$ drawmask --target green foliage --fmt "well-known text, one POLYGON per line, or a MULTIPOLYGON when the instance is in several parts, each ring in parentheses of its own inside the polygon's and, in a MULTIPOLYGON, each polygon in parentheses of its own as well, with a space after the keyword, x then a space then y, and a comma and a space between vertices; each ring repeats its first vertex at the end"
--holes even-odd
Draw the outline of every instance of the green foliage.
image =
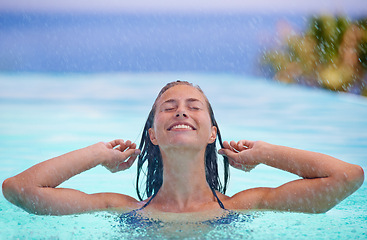
POLYGON ((310 21, 308 35, 315 39, 317 43, 317 50, 321 63, 326 63, 336 58, 338 54, 338 49, 342 39, 342 37, 346 30, 349 25, 349 20, 345 18, 339 17, 335 18, 330 16, 323 16, 321 17, 313 17, 310 21))
POLYGON ((309 85, 322 87, 337 91, 355 91, 356 86, 360 86, 359 94, 367 93, 366 83, 363 82, 367 71, 367 18, 352 22, 349 18, 340 16, 335 17, 331 16, 315 16, 310 18, 307 30, 302 34, 298 36, 289 36, 280 49, 269 51, 264 55, 265 63, 271 65, 277 79, 286 82, 301 82, 309 85))

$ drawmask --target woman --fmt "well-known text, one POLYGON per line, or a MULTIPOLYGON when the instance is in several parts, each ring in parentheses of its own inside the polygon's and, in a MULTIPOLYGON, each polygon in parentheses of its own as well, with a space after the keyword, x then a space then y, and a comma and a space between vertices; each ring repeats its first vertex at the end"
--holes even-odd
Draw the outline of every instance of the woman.
MULTIPOLYGON (((163 212, 178 213, 191 213, 224 209, 237 210, 263 209, 317 213, 326 212, 360 187, 364 179, 364 174, 362 168, 323 154, 274 145, 265 142, 244 140, 237 142, 224 142, 218 153, 224 156, 225 168, 224 186, 219 182, 214 141, 221 136, 210 105, 202 90, 186 82, 177 81, 166 85, 159 94, 149 115, 143 134, 140 149, 136 149, 136 145, 130 141, 116 140, 106 143, 98 143, 40 163, 15 176, 5 180, 3 184, 3 192, 6 199, 29 212, 37 214, 56 215, 70 214, 102 210, 118 210, 124 212, 145 210, 158 215, 163 212), (145 161, 149 162, 145 192, 148 198, 140 201, 126 195, 114 193, 106 193, 88 194, 72 189, 57 188, 58 185, 73 176, 101 164, 112 172, 122 171, 130 167, 139 154, 138 173, 138 184, 141 169, 145 161), (249 171, 258 165, 263 164, 296 174, 302 178, 275 188, 257 188, 244 190, 231 197, 224 194, 228 176, 226 166, 227 161, 233 168, 249 171)), ((138 197, 142 197, 137 183, 138 197)))

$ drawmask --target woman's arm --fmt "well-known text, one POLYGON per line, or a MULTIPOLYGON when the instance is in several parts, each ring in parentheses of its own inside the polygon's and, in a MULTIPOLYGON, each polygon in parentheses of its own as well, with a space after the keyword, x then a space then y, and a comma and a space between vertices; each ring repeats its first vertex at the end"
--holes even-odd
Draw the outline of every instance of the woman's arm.
POLYGON ((112 172, 124 170, 130 167, 140 152, 134 143, 129 141, 125 142, 122 140, 115 140, 108 143, 98 143, 60 156, 40 163, 11 178, 5 180, 2 187, 4 196, 7 200, 31 213, 39 214, 56 215, 70 214, 109 208, 118 205, 127 206, 135 201, 133 198, 120 194, 105 193, 95 194, 87 194, 73 189, 55 188, 60 184, 75 175, 99 165, 103 165, 112 172))
MULTIPOLYGON (((362 185, 364 178, 363 170, 359 165, 350 164, 324 154, 275 145, 259 141, 251 141, 243 140, 236 143, 233 140, 229 145, 226 141, 223 146, 226 147, 219 152, 228 156, 230 164, 235 167, 244 170, 250 170, 260 163, 293 173, 303 178, 298 180, 292 181, 276 188, 258 188, 251 192, 253 199, 256 199, 256 208, 278 210, 307 212, 318 213, 327 211, 358 189, 362 185)), ((245 191, 233 196, 238 200, 245 197, 245 191)))

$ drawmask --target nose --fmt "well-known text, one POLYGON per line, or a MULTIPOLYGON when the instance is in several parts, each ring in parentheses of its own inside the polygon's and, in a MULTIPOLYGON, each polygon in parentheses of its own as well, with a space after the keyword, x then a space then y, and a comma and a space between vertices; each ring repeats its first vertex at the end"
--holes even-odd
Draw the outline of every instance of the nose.
POLYGON ((187 114, 186 113, 182 111, 178 111, 176 114, 176 117, 182 117, 187 118, 187 114))
POLYGON ((179 106, 176 112, 176 116, 177 118, 180 117, 187 118, 188 116, 186 112, 186 110, 184 106, 180 106, 180 108, 179 106))

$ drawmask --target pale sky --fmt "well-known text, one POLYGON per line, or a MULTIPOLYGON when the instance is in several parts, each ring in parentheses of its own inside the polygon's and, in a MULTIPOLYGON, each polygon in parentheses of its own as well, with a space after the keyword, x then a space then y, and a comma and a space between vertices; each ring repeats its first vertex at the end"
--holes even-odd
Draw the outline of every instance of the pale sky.
POLYGON ((133 11, 138 12, 191 12, 195 11, 204 12, 273 12, 288 12, 335 13, 360 14, 367 14, 367 0, 250 0, 186 0, 184 1, 170 0, 84 0, 0 0, 0 10, 11 11, 43 11, 52 12, 56 11, 107 12, 129 12, 133 11))

